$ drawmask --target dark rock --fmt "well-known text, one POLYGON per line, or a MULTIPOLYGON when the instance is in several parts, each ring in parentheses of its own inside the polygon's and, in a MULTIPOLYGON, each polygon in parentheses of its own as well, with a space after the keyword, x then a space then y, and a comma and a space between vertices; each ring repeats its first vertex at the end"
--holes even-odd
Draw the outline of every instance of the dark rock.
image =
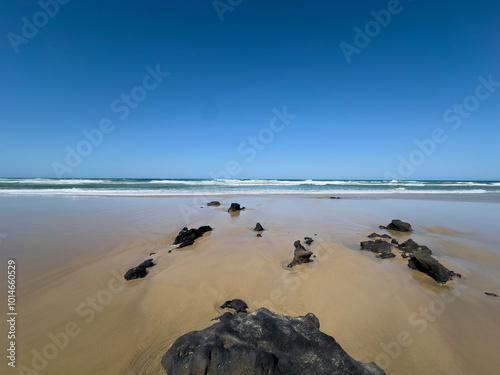
POLYGON ((462 275, 453 271, 450 270, 450 277, 452 277, 456 276, 460 278, 462 278, 462 275))
POLYGON ((168 253, 171 253, 172 251, 173 250, 169 250, 168 253))
POLYGON ((450 280, 452 276, 460 276, 454 272, 449 270, 440 263, 427 252, 419 250, 414 250, 413 255, 408 262, 408 266, 411 268, 427 274, 439 283, 445 283, 450 280))
POLYGON ((213 321, 218 320, 222 321, 229 318, 233 316, 234 315, 230 312, 226 312, 220 316, 213 319, 211 320, 213 321))
POLYGON ((220 202, 218 201, 212 201, 208 203, 207 202, 207 206, 216 206, 216 207, 220 206, 220 202))
POLYGON ((485 294, 491 296, 495 297, 499 297, 497 294, 489 292, 484 292, 485 294))
POLYGON ((304 241, 307 245, 311 245, 314 240, 312 238, 308 237, 304 237, 304 241))
POLYGON ((408 239, 408 240, 398 245, 398 249, 406 253, 409 253, 410 255, 414 253, 414 251, 420 251, 429 255, 432 255, 432 251, 426 246, 421 245, 417 244, 414 240, 410 239, 408 239))
POLYGON ((182 248, 193 244, 196 239, 202 236, 205 232, 212 231, 212 228, 209 226, 202 226, 197 229, 193 228, 189 230, 186 226, 180 231, 178 235, 175 239, 173 245, 181 244, 177 248, 182 248))
POLYGON ((147 274, 148 273, 146 269, 147 268, 154 266, 155 264, 152 259, 147 259, 140 264, 136 267, 128 270, 124 276, 125 280, 131 280, 140 278, 144 278, 147 274))
POLYGON ((385 229, 397 231, 406 232, 411 232, 412 230, 411 225, 398 219, 395 219, 391 221, 391 223, 386 226, 379 226, 380 229, 385 229))
POLYGON ((298 240, 294 242, 295 249, 294 252, 294 258, 290 264, 288 264, 288 267, 292 267, 299 264, 305 263, 310 261, 310 259, 309 259, 313 253, 312 251, 308 250, 307 250, 301 245, 300 240, 298 240))
POLYGON ((355 360, 346 353, 334 338, 320 331, 318 318, 312 312, 301 318, 275 314, 265 308, 261 308, 249 314, 238 314, 213 325, 201 331, 193 331, 178 338, 163 357, 161 363, 168 374, 182 375, 201 374, 234 375, 305 375, 309 374, 320 375, 381 375, 386 373, 374 363, 365 364, 355 360))
POLYGON ((381 254, 376 256, 376 258, 383 259, 387 259, 392 258, 396 256, 394 253, 390 252, 383 252, 385 253, 381 253, 381 254))
POLYGON ((145 267, 136 267, 127 271, 124 277, 127 280, 131 280, 135 279, 144 278, 147 274, 148 273, 145 267))
POLYGON ((259 222, 258 222, 253 230, 256 231, 263 231, 265 230, 259 222))
POLYGON ((382 235, 375 233, 373 233, 367 236, 369 238, 373 238, 377 237, 382 238, 391 239, 392 237, 386 234, 382 234, 382 235))
POLYGON ((341 198, 337 196, 333 196, 328 199, 341 199, 341 198))
POLYGON ((138 267, 142 267, 146 268, 154 266, 156 264, 153 261, 153 259, 148 259, 144 261, 139 265, 138 266, 138 267))
POLYGON ((398 245, 399 243, 397 240, 393 238, 391 241, 391 244, 398 245))
POLYGON ((257 236, 258 237, 262 237, 262 234, 258 233, 257 236))
POLYGON ((229 209, 228 208, 228 212, 234 212, 238 211, 243 210, 246 208, 244 207, 239 207, 241 206, 237 203, 231 203, 231 205, 229 209))
POLYGON ((224 303, 224 304, 219 307, 223 309, 226 308, 230 308, 234 309, 236 313, 247 313, 248 306, 247 305, 243 300, 239 299, 232 299, 234 300, 229 300, 224 303))
POLYGON ((364 241, 360 243, 361 249, 369 251, 380 254, 383 253, 387 253, 392 251, 392 248, 390 244, 384 240, 378 239, 379 240, 371 241, 364 241))

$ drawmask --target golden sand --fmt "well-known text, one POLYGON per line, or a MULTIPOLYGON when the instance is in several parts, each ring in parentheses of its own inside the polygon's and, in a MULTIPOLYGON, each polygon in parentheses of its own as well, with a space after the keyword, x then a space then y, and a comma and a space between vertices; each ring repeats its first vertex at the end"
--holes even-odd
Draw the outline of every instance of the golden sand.
MULTIPOLYGON (((464 228, 472 220, 470 207, 464 208, 462 228, 453 228, 430 211, 436 202, 422 202, 419 210, 413 202, 382 200, 313 200, 294 198, 239 197, 223 199, 221 208, 204 207, 188 198, 163 199, 87 198, 75 200, 52 199, 40 203, 30 210, 45 214, 34 218, 28 207, 16 226, 2 222, 9 236, 2 245, 2 258, 15 257, 18 264, 18 310, 17 365, 41 374, 165 374, 159 360, 179 335, 205 328, 222 312, 218 307, 227 299, 240 298, 247 302, 251 311, 263 306, 277 313, 297 316, 312 312, 319 318, 322 331, 334 337, 351 356, 362 362, 376 361, 389 374, 496 374, 500 365, 499 351, 500 333, 500 298, 486 296, 483 291, 500 292, 500 255, 492 251, 494 244, 483 239, 489 236, 464 228), (433 249, 435 257, 447 267, 463 275, 441 286, 425 274, 409 269, 397 250, 395 259, 379 260, 370 253, 359 250, 359 242, 372 232, 384 233, 377 224, 387 224, 394 217, 411 222, 415 229, 412 239, 433 249), (214 229, 188 247, 177 250, 170 244, 183 226, 196 227, 210 224, 214 229), (313 262, 289 269, 285 266, 293 257, 293 242, 306 236, 313 237, 313 262), (149 257, 150 252, 156 264, 144 279, 125 282, 122 274, 149 257), (224 212, 233 200, 249 208, 235 216, 224 212), (266 228, 261 239, 252 230, 258 220, 266 228), (60 346, 54 352, 52 344, 58 337, 60 346)), ((406 234, 395 234, 400 242, 410 237, 406 234)), ((461 202, 452 202, 457 211, 461 202)), ((478 202, 478 215, 483 209, 478 202)))

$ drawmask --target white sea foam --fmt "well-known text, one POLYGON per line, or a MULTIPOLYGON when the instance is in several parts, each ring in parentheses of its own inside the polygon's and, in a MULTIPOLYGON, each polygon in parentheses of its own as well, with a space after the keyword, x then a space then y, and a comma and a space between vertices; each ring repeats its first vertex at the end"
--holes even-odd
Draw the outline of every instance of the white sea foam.
MULTIPOLYGON (((291 189, 261 189, 257 190, 253 189, 249 190, 244 189, 232 190, 224 189, 210 190, 189 190, 167 189, 163 190, 153 189, 139 189, 135 190, 123 189, 80 189, 76 188, 66 189, 16 189, 0 190, 0 195, 25 195, 38 196, 42 195, 71 196, 162 196, 193 195, 268 195, 272 194, 287 195, 373 195, 396 194, 437 194, 441 195, 452 194, 481 194, 489 192, 482 189, 460 190, 408 190, 402 187, 391 189, 376 189, 372 190, 358 189, 344 189, 340 190, 336 189, 307 190, 291 189)), ((500 190, 496 190, 489 193, 500 193, 500 190)))

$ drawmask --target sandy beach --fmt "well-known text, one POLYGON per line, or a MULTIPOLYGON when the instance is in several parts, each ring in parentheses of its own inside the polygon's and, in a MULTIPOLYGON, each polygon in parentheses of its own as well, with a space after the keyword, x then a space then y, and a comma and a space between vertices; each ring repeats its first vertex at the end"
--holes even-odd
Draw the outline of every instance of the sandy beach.
MULTIPOLYGON (((500 214, 498 198, 479 201, 456 200, 384 198, 328 199, 313 197, 262 196, 213 197, 223 204, 219 207, 206 207, 207 199, 187 197, 152 198, 98 197, 41 197, 1 196, 0 200, 1 216, 0 220, 2 265, 15 258, 17 267, 17 368, 6 373, 65 374, 164 374, 160 359, 176 339, 187 332, 207 328, 223 311, 218 307, 227 299, 240 298, 246 301, 250 311, 265 307, 276 313, 297 316, 312 312, 319 318, 321 331, 333 336, 352 357, 361 362, 375 362, 389 374, 496 374, 500 365, 498 354, 500 338, 500 298, 488 296, 484 292, 500 293, 500 252, 497 245, 500 214), (396 250, 396 258, 382 260, 359 247, 371 232, 388 233, 378 228, 395 218, 410 222, 414 230, 410 237, 431 249, 441 264, 463 275, 441 286, 427 275, 411 269, 396 250), (290 269, 285 266, 293 259, 293 242, 307 236, 312 238, 313 261, 290 269), (178 250, 171 244, 182 227, 195 228, 209 224, 214 230, 206 233, 191 246, 178 250), (156 263, 144 279, 124 281, 123 274, 149 257, 156 263), (247 209, 237 214, 226 213, 231 202, 239 203, 247 209), (258 221, 266 228, 260 239, 252 229, 258 221)), ((400 242, 409 238, 410 234, 390 232, 400 242)))

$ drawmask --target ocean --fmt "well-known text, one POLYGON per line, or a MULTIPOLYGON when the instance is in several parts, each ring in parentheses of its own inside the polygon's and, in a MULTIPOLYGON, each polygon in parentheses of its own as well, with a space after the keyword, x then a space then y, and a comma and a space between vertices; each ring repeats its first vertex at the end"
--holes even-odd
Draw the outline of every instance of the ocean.
POLYGON ((215 195, 252 195, 275 194, 314 195, 347 195, 363 194, 367 195, 400 194, 500 194, 500 181, 426 181, 347 180, 249 179, 57 179, 35 178, 0 178, 0 195, 52 195, 75 196, 163 196, 196 195, 206 196, 215 195))

